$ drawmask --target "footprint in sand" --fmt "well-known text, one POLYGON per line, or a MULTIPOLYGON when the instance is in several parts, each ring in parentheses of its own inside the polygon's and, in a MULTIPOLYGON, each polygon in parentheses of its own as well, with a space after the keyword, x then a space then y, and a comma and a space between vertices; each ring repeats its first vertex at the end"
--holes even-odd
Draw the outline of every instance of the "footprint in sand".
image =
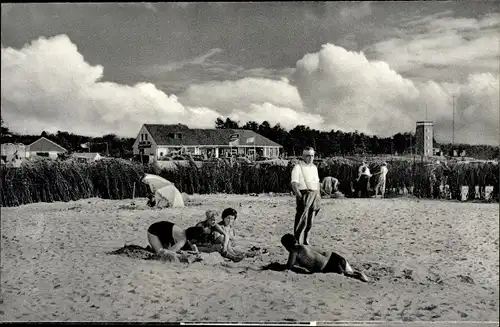
POLYGON ((431 305, 426 305, 418 308, 421 310, 431 311, 437 308, 437 306, 433 304, 429 304, 431 305))
POLYGON ((458 277, 460 281, 464 283, 475 284, 474 280, 469 276, 458 275, 457 277, 458 277))

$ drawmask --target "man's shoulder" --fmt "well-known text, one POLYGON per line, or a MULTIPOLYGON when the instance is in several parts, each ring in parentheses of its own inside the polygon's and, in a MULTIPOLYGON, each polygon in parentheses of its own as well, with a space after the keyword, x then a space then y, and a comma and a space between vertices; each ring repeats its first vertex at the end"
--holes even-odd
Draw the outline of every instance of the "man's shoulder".
POLYGON ((300 162, 298 162, 294 164, 292 170, 293 172, 297 172, 296 171, 301 169, 301 165, 300 162))

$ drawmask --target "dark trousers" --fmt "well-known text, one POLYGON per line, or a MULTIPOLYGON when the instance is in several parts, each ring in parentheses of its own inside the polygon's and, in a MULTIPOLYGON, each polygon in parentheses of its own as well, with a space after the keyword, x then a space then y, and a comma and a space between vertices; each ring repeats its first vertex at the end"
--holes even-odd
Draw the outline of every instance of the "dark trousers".
POLYGON ((304 233, 304 243, 307 243, 309 231, 311 230, 314 218, 320 210, 318 204, 314 203, 309 209, 307 214, 307 218, 304 227, 298 226, 301 218, 304 212, 305 207, 306 199, 308 192, 307 190, 301 190, 302 198, 296 197, 296 211, 294 225, 294 235, 298 243, 300 244, 300 237, 303 229, 304 233))
POLYGON ((366 175, 361 175, 357 183, 357 187, 356 192, 358 196, 364 198, 369 196, 368 185, 370 179, 371 178, 366 175))

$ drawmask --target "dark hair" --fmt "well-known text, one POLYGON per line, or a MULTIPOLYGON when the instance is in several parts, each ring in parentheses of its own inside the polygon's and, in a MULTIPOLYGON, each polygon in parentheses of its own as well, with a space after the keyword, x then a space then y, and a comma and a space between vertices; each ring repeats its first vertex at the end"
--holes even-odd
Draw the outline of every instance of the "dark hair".
POLYGON ((297 243, 297 241, 294 236, 294 235, 287 233, 289 234, 285 234, 281 239, 281 242, 284 247, 289 248, 293 246, 297 243))
POLYGON ((222 213, 222 219, 226 218, 226 217, 231 215, 235 217, 236 220, 237 216, 237 211, 235 209, 231 208, 226 208, 222 213))
POLYGON ((204 229, 205 228, 197 226, 199 227, 194 226, 196 227, 190 227, 186 229, 186 236, 187 240, 199 240, 200 238, 204 232, 204 229))

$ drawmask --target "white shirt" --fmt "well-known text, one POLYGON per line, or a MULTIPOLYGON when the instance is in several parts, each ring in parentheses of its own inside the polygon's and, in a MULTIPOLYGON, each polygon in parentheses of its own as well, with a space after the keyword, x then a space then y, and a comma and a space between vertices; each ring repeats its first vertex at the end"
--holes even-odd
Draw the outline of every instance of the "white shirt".
POLYGON ((380 178, 385 178, 388 172, 388 168, 385 166, 381 166, 380 171, 380 178))
POLYGON ((294 167, 291 174, 291 182, 298 183, 298 190, 319 190, 319 183, 320 181, 316 165, 312 164, 307 164, 301 161, 297 164, 294 167))
POLYGON ((371 176, 371 175, 368 165, 363 165, 359 167, 359 176, 364 175, 371 176), (363 173, 363 171, 364 167, 365 169, 363 173))
POLYGON ((358 168, 358 172, 360 176, 361 175, 364 167, 366 167, 366 165, 362 165, 358 168))

